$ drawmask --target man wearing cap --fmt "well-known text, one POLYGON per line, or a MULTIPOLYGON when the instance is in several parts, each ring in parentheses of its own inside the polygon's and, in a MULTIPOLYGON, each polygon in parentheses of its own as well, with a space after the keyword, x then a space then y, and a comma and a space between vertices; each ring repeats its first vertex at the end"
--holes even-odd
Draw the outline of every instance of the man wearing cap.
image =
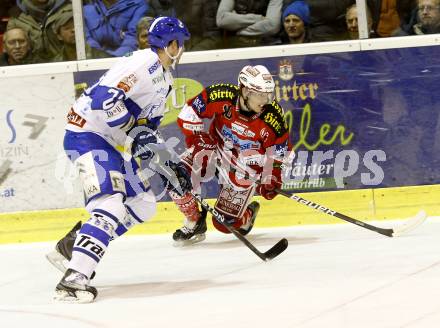
POLYGON ((302 1, 295 1, 285 8, 282 15, 283 29, 280 35, 282 45, 283 44, 291 44, 306 43, 310 42, 310 35, 308 27, 310 22, 310 11, 309 6, 306 2, 302 1))
POLYGON ((8 21, 7 30, 9 30, 17 27, 23 29, 28 34, 33 46, 33 53, 38 54, 38 56, 48 61, 50 60, 60 52, 62 45, 53 31, 52 27, 55 21, 66 11, 71 11, 72 5, 68 0, 17 0, 17 5, 22 12, 18 17, 13 17, 8 21))
POLYGON ((53 31, 57 37, 57 38, 62 44, 62 49, 59 53, 55 55, 52 61, 73 61, 77 59, 76 52, 75 32, 74 28, 73 13, 70 6, 70 10, 66 10, 59 15, 52 25, 53 31))

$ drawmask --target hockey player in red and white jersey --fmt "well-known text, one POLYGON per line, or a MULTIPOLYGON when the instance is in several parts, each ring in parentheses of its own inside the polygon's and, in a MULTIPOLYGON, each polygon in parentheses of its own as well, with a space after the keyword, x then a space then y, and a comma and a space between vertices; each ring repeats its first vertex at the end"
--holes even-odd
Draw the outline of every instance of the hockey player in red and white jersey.
MULTIPOLYGON (((192 181, 197 193, 197 183, 206 181, 216 175, 219 181, 220 191, 214 208, 224 215, 232 226, 244 235, 251 232, 260 204, 251 201, 255 191, 270 201, 277 195, 276 189, 281 187, 281 171, 283 159, 288 150, 288 129, 281 106, 274 99, 275 83, 268 69, 260 64, 256 66, 246 66, 239 72, 238 85, 221 83, 209 86, 187 103, 178 116, 178 123, 185 137, 188 148, 182 159, 192 168, 192 181), (206 120, 212 120, 207 130, 204 125, 206 120)), ((197 205, 190 193, 181 196, 170 191, 171 197, 185 216, 184 225, 173 234, 176 245, 186 245, 204 240, 206 229, 206 211, 199 212, 197 205)), ((213 218, 213 225, 222 232, 228 233, 227 229, 213 218)))

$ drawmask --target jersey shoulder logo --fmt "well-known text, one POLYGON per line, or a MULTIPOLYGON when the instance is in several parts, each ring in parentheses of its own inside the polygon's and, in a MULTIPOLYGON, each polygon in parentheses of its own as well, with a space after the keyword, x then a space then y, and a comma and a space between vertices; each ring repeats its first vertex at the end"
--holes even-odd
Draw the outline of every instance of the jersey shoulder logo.
POLYGON ((268 126, 272 129, 277 137, 280 137, 288 131, 288 127, 286 122, 284 118, 284 114, 283 110, 279 104, 274 100, 272 103, 265 106, 265 110, 262 119, 266 124, 268 126))
POLYGON ((193 99, 191 105, 194 110, 199 114, 201 114, 206 111, 206 105, 202 94, 200 94, 194 98, 193 99))
POLYGON ((208 98, 208 102, 227 101, 235 102, 238 98, 239 90, 238 86, 232 84, 222 83, 220 84, 215 84, 208 87, 206 89, 207 94, 208 98))
POLYGON ((153 74, 160 66, 160 62, 159 60, 157 61, 152 65, 148 68, 148 72, 151 74, 153 74))

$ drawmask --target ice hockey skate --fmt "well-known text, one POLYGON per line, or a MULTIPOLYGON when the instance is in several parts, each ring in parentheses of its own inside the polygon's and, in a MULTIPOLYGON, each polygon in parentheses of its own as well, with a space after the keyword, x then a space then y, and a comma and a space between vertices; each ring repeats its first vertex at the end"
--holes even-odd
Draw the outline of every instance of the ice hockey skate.
POLYGON ((70 260, 72 256, 73 245, 77 236, 77 232, 81 229, 82 224, 80 220, 62 239, 58 241, 53 252, 47 254, 46 257, 50 263, 63 273, 65 273, 67 269, 67 265, 70 260))
MULTIPOLYGON (((46 257, 51 264, 63 273, 65 273, 67 269, 67 266, 72 257, 73 247, 78 231, 81 229, 82 223, 80 220, 63 238, 58 241, 53 252, 46 254, 46 257)), ((97 273, 93 272, 90 279, 94 278, 97 273)))
POLYGON ((247 235, 252 229, 254 225, 256 218, 257 215, 260 208, 260 204, 256 201, 252 201, 248 206, 247 211, 251 211, 250 218, 245 225, 241 226, 238 230, 242 236, 247 235))
POLYGON ((205 233, 207 230, 207 226, 206 221, 207 211, 204 209, 202 209, 200 218, 195 224, 189 220, 185 220, 185 225, 181 228, 176 230, 173 234, 174 246, 179 247, 191 245, 202 241, 206 239, 205 233))
POLYGON ((54 300, 61 302, 74 303, 88 303, 93 302, 97 295, 97 289, 94 287, 88 285, 89 279, 83 274, 72 269, 68 269, 61 280, 56 287, 55 292, 54 300))

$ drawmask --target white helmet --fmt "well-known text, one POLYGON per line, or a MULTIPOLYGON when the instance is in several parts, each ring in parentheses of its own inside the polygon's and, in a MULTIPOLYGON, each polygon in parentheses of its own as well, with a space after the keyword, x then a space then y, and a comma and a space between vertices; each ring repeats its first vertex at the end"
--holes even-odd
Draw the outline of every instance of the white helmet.
POLYGON ((271 74, 265 66, 260 65, 252 66, 249 65, 244 67, 240 72, 238 78, 238 83, 254 91, 258 92, 269 93, 273 93, 275 88, 275 84, 271 74))

